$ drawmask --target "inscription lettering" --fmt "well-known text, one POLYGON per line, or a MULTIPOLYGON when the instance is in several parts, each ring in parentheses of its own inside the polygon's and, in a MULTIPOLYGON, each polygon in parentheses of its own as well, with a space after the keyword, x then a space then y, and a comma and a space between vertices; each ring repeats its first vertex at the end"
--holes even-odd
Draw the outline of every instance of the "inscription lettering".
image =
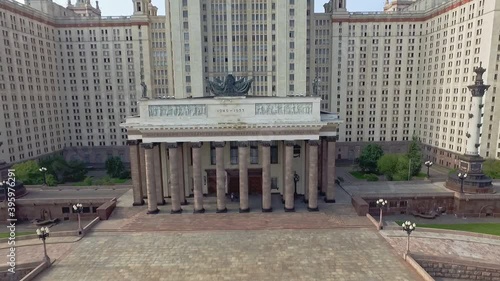
POLYGON ((149 105, 149 117, 170 117, 191 116, 191 117, 198 116, 207 116, 207 109, 206 105, 149 105))
POLYGON ((217 109, 216 113, 243 113, 244 111, 244 109, 242 108, 237 108, 235 109, 217 109))
POLYGON ((318 130, 283 130, 285 131, 277 130, 261 130, 259 131, 243 131, 235 132, 213 131, 201 131, 179 132, 160 132, 156 133, 150 132, 141 134, 144 137, 158 137, 156 138, 165 137, 195 137, 224 136, 258 136, 287 135, 318 135, 318 130))
POLYGON ((312 114, 312 103, 271 103, 267 104, 255 104, 255 114, 258 115, 308 115, 312 114))

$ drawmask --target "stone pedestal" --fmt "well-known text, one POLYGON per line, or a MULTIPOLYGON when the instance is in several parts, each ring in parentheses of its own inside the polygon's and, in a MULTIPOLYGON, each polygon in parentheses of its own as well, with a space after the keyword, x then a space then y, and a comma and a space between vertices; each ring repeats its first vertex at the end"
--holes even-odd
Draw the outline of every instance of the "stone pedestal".
POLYGON ((249 206, 248 181, 248 157, 249 153, 248 148, 248 142, 240 142, 238 147, 239 171, 239 195, 240 205, 239 212, 241 213, 250 212, 249 206))
POLYGON ((177 143, 167 143, 166 146, 168 150, 169 158, 169 175, 170 179, 171 207, 171 214, 177 214, 182 213, 180 202, 179 178, 178 172, 179 170, 177 166, 179 157, 178 154, 178 147, 177 143))
POLYGON ((227 212, 226 203, 225 177, 226 177, 225 173, 224 162, 224 148, 225 142, 215 142, 214 144, 216 152, 216 181, 217 191, 216 189, 217 195, 217 208, 216 213, 223 213, 227 212))
POLYGON ((295 143, 292 141, 285 141, 285 189, 284 196, 285 204, 284 208, 285 212, 295 212, 294 203, 294 184, 293 179, 294 175, 292 167, 293 163, 293 148, 295 143))
POLYGON ((147 197, 148 209, 147 214, 156 214, 160 211, 157 207, 156 188, 155 180, 154 161, 154 147, 152 143, 143 143, 142 146, 145 151, 145 161, 146 173, 147 193, 147 197))
POLYGON ((202 180, 201 159, 201 149, 202 143, 193 143, 192 146, 193 173, 193 183, 194 209, 194 213, 204 213, 205 211, 203 204, 202 180))
POLYGON ((262 142, 262 200, 262 212, 272 212, 271 179, 270 151, 271 142, 262 142))
POLYGON ((492 179, 486 176, 482 171, 482 167, 484 160, 481 156, 470 156, 464 155, 460 157, 459 171, 457 173, 449 174, 445 185, 447 188, 457 192, 461 192, 461 181, 458 177, 458 173, 467 174, 467 176, 463 182, 463 187, 464 193, 494 193, 495 191, 492 184, 492 179))

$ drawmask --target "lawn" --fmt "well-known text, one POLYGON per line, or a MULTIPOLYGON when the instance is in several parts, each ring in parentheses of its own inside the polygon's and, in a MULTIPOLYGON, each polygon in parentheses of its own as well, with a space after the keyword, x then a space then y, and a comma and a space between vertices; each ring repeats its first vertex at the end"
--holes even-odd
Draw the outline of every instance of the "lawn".
POLYGON ((87 177, 84 181, 78 182, 71 184, 74 186, 83 186, 104 185, 118 185, 123 184, 129 181, 129 179, 125 179, 113 178, 107 176, 99 179, 95 179, 92 177, 87 177))
POLYGON ((351 171, 350 174, 356 178, 359 179, 364 180, 365 178, 365 172, 359 171, 351 171))
MULTIPOLYGON (((441 229, 454 230, 472 232, 486 234, 495 235, 500 236, 500 223, 471 223, 469 224, 417 224, 417 228, 421 227, 424 228, 430 228, 441 229)), ((403 221, 396 221, 397 225, 402 225, 403 221)))
MULTIPOLYGON (((28 235, 35 234, 35 232, 16 232, 16 237, 28 235)), ((6 238, 10 237, 10 233, 0 233, 0 238, 6 238)))

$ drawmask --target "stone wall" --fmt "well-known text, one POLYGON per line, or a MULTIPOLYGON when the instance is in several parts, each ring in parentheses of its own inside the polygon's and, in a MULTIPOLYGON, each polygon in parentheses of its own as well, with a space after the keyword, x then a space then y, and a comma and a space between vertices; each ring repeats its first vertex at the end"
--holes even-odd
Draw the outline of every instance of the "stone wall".
POLYGON ((496 263, 490 263, 476 260, 459 258, 445 257, 428 256, 412 254, 412 256, 420 265, 423 268, 433 277, 461 279, 464 280, 477 280, 496 281, 500 281, 500 264, 496 263))
POLYGON ((8 272, 9 266, 0 266, 0 280, 11 281, 16 281, 20 280, 24 277, 34 269, 41 263, 39 262, 31 262, 33 263, 29 263, 16 265, 15 272, 14 274, 8 272))
POLYGON ((364 147, 370 144, 377 144, 381 146, 385 154, 396 154, 407 153, 408 149, 409 143, 408 141, 388 141, 384 142, 336 142, 336 149, 335 158, 339 160, 345 159, 352 160, 359 158, 364 147))
POLYGON ((105 162, 109 157, 113 156, 117 156, 121 158, 127 168, 130 162, 129 154, 129 150, 128 146, 95 146, 93 147, 68 147, 64 149, 63 154, 64 157, 67 161, 72 160, 78 160, 82 161, 90 167, 97 169, 101 169, 105 168, 105 162))
MULTIPOLYGON (((402 195, 393 194, 397 198, 393 198, 386 196, 381 197, 388 201, 388 207, 384 209, 384 214, 389 215, 412 214, 412 212, 423 213, 427 213, 432 210, 440 210, 449 214, 453 214, 455 208, 453 195, 441 195, 437 194, 431 195, 432 194, 424 195, 425 194, 417 195, 400 194, 402 195)), ((369 213, 374 216, 379 215, 379 208, 376 207, 376 200, 380 199, 380 194, 379 197, 371 197, 371 198, 364 196, 363 198, 369 205, 369 213)))

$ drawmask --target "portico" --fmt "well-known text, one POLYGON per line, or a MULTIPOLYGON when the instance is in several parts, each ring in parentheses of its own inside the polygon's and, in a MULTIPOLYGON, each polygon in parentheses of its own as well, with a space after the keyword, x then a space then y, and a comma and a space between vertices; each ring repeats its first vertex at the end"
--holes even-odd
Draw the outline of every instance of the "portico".
POLYGON ((278 207, 271 204, 271 194, 282 194, 285 211, 291 212, 295 210, 294 201, 295 195, 303 195, 310 211, 318 211, 318 187, 324 192, 326 202, 335 203, 335 143, 337 136, 337 126, 341 121, 337 115, 320 111, 320 98, 300 96, 288 97, 263 97, 241 96, 236 97, 209 97, 185 99, 142 99, 139 105, 139 115, 129 117, 121 126, 128 130, 128 143, 130 147, 134 200, 134 205, 142 205, 147 198, 148 213, 157 213, 159 204, 165 204, 164 196, 171 199, 166 201, 170 206, 171 213, 180 213, 186 197, 194 197, 194 213, 204 213, 203 197, 212 195, 217 197, 217 212, 227 212, 226 199, 228 194, 235 193, 239 199, 239 212, 250 212, 248 196, 253 193, 262 194, 262 212, 269 212, 278 207))

